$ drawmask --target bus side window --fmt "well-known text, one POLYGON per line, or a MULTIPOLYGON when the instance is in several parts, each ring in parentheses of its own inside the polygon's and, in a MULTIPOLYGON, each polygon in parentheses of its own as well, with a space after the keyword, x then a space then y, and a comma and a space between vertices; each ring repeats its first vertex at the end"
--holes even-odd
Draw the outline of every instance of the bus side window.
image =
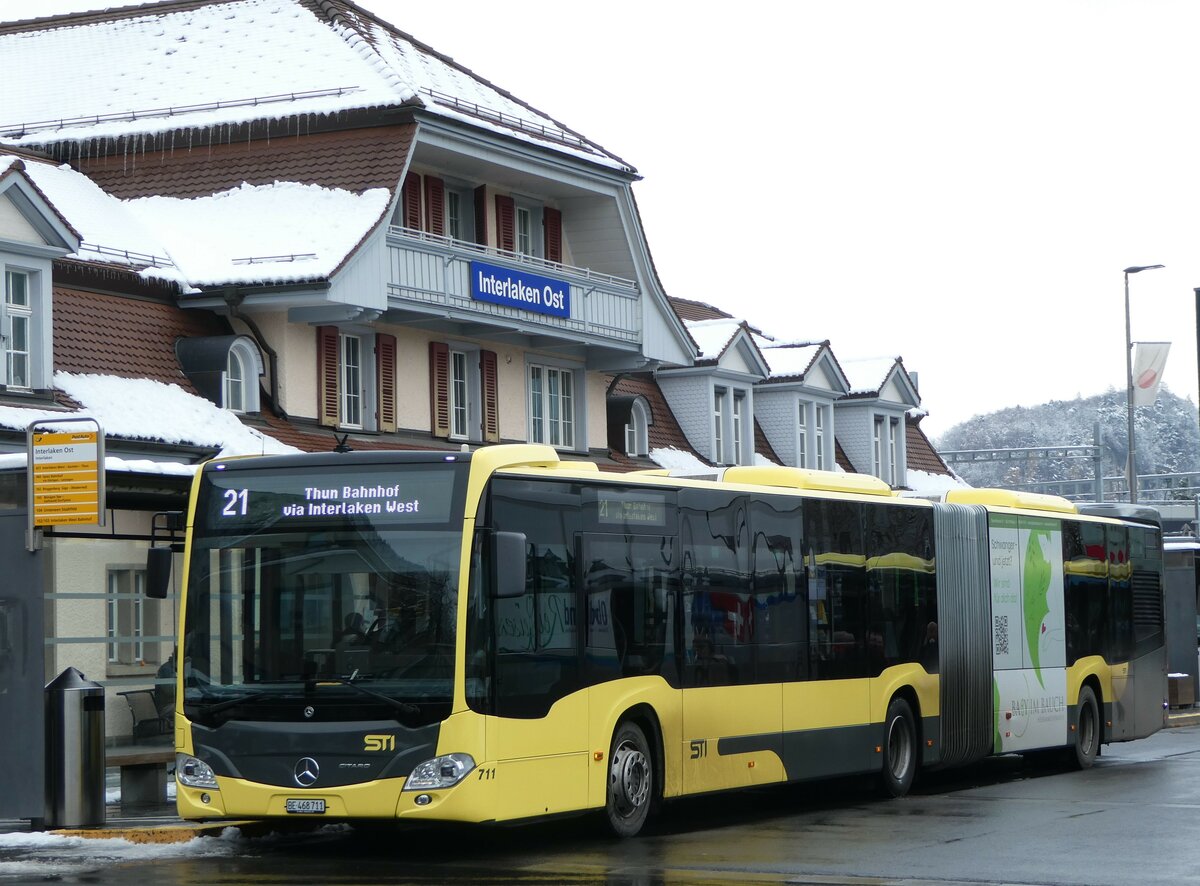
POLYGON ((753 536, 755 650, 757 658, 757 678, 759 682, 782 682, 807 679, 809 671, 808 631, 808 588, 804 572, 802 534, 802 498, 754 497, 751 507, 751 529, 753 536))
POLYGON ((684 489, 679 492, 683 582, 682 613, 684 632, 683 647, 685 663, 683 686, 734 685, 755 682, 753 645, 756 628, 750 582, 748 508, 748 497, 722 491, 684 489))

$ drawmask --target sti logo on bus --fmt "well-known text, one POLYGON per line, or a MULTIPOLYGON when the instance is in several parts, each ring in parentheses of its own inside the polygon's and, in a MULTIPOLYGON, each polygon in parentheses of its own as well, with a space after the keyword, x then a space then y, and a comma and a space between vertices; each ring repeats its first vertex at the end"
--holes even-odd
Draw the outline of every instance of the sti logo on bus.
POLYGON ((364 736, 364 747, 364 752, 395 751, 395 736, 391 734, 368 734, 364 736))

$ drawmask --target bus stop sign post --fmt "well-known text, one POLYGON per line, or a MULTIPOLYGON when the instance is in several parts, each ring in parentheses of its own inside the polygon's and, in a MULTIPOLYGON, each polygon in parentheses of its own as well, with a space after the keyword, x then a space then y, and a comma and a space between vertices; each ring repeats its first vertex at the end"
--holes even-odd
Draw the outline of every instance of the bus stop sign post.
POLYGON ((104 432, 99 422, 89 417, 66 417, 33 421, 27 427, 27 471, 28 523, 26 545, 29 552, 39 550, 42 540, 41 527, 60 525, 105 524, 106 496, 104 461, 104 432), (81 431, 61 431, 59 425, 81 422, 90 423, 94 429, 81 431))

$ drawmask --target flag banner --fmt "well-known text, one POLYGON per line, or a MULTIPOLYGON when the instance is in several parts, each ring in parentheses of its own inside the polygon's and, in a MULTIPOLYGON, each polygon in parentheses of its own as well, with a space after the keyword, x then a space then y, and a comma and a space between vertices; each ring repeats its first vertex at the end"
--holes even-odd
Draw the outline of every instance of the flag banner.
POLYGON ((1152 405, 1156 400, 1161 379, 1171 342, 1136 342, 1134 346, 1133 365, 1133 401, 1135 406, 1152 405))

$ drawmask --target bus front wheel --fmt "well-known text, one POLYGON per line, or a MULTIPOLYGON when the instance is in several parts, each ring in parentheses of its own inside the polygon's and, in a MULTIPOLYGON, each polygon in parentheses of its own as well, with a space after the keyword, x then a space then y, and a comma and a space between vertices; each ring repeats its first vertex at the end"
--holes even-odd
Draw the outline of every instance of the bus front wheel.
POLYGON ((1074 763, 1080 769, 1090 768, 1098 755, 1100 742, 1100 723, 1097 703, 1093 690, 1088 685, 1080 688, 1077 710, 1077 719, 1074 748, 1074 763))
POLYGON ((883 750, 882 788, 885 794, 892 797, 904 797, 911 788, 917 768, 917 736, 912 711, 907 701, 898 697, 892 700, 887 709, 883 750))
POLYGON ((654 797, 654 766, 648 743, 642 729, 632 722, 624 722, 616 730, 612 743, 609 764, 606 810, 609 826, 615 835, 630 838, 638 834, 647 820, 654 797))

